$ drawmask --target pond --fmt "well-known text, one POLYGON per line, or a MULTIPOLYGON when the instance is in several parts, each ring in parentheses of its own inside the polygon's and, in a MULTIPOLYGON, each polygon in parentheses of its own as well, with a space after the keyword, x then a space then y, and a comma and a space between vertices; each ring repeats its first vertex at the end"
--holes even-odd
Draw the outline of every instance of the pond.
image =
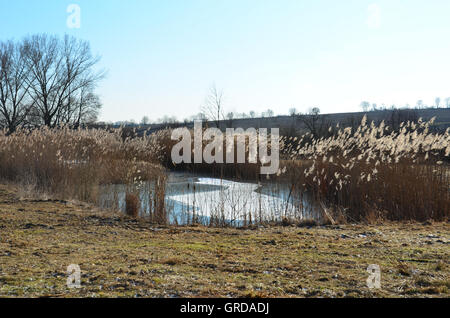
MULTIPOLYGON (((169 223, 183 225, 193 223, 211 224, 212 222, 236 226, 241 226, 246 224, 279 221, 284 218, 296 220, 309 219, 320 220, 321 215, 319 206, 312 201, 307 194, 293 195, 289 184, 272 182, 268 181, 256 183, 213 178, 186 173, 179 173, 171 172, 168 177, 165 190, 165 208, 169 223)), ((101 187, 99 203, 102 208, 108 208, 115 207, 125 212, 125 197, 128 187, 124 185, 109 185, 101 187)), ((154 186, 146 183, 138 190, 141 204, 141 215, 144 216, 150 209, 152 193, 154 193, 154 186)))

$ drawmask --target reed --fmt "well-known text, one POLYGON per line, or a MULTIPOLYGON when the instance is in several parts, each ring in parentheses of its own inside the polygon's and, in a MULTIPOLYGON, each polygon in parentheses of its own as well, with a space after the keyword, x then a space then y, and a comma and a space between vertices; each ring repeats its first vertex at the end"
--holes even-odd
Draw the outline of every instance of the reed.
POLYGON ((125 199, 125 206, 126 214, 131 217, 136 218, 139 216, 140 205, 140 201, 137 195, 129 193, 127 193, 125 199))
POLYGON ((448 219, 450 211, 450 167, 449 163, 450 147, 450 128, 443 134, 429 132, 434 120, 414 122, 410 121, 400 124, 400 129, 395 131, 382 122, 378 125, 367 123, 365 116, 357 129, 348 128, 330 127, 331 137, 315 139, 307 135, 297 138, 282 138, 282 147, 286 162, 287 171, 284 178, 295 184, 297 191, 310 191, 316 200, 326 202, 326 205, 334 209, 334 213, 348 221, 387 220, 413 220, 422 221, 430 219, 440 221, 448 219))
MULTIPOLYGON (((434 220, 439 221, 448 220, 450 207, 450 128, 444 134, 429 131, 434 122, 412 121, 401 123, 395 131, 382 122, 377 126, 363 118, 360 127, 354 128, 329 127, 327 137, 315 138, 308 134, 281 138, 280 147, 282 158, 279 173, 269 178, 271 183, 288 185, 289 193, 285 208, 263 215, 261 202, 246 202, 240 193, 233 192, 233 197, 223 197, 214 211, 209 211, 211 226, 228 226, 230 220, 243 226, 273 222, 283 222, 287 224, 299 224, 314 215, 305 213, 303 198, 305 194, 324 210, 324 219, 331 223, 342 222, 378 222, 384 220, 434 220), (233 209, 241 202, 249 211, 233 209), (224 215, 224 205, 231 209, 233 215, 224 215)), ((110 199, 105 200, 107 208, 121 209, 131 216, 145 215, 154 222, 168 223, 170 214, 165 200, 167 179, 166 168, 187 171, 219 178, 230 178, 254 182, 259 185, 267 181, 258 174, 262 163, 207 164, 209 163, 174 165, 171 159, 171 149, 177 141, 171 140, 171 129, 163 130, 153 134, 140 137, 134 132, 121 129, 72 129, 68 127, 53 129, 44 127, 35 130, 19 129, 10 135, 5 131, 0 131, 0 175, 3 180, 14 182, 34 192, 46 193, 62 199, 76 199, 98 204, 100 188, 111 185, 125 185, 125 189, 115 190, 110 199), (120 193, 125 193, 121 200, 120 193)), ((194 206, 187 217, 187 223, 195 223, 204 218, 194 206)), ((244 153, 248 159, 248 144, 244 153)))
POLYGON ((124 137, 121 129, 112 130, 88 129, 72 129, 68 127, 53 129, 44 127, 35 130, 19 129, 9 136, 6 131, 0 131, 0 177, 5 181, 13 182, 29 189, 33 192, 44 193, 63 199, 76 199, 88 202, 96 203, 98 199, 98 190, 101 185, 116 184, 138 185, 146 181, 153 181, 164 176, 165 172, 159 162, 163 151, 156 142, 155 137, 148 137, 136 138, 124 137))

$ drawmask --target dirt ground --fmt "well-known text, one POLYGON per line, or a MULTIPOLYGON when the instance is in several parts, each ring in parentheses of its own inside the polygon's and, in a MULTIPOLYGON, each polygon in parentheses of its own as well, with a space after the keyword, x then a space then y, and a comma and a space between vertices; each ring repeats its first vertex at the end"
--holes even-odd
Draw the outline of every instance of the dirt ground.
POLYGON ((308 297, 449 297, 450 281, 449 277, 450 227, 448 223, 391 223, 379 225, 345 225, 321 227, 259 227, 243 229, 221 229, 198 226, 182 227, 162 227, 143 220, 135 220, 110 212, 103 212, 82 203, 42 200, 19 199, 13 186, 0 185, 0 296, 5 297, 308 297), (76 263, 81 269, 81 288, 67 288, 67 266, 76 263), (381 289, 370 289, 367 285, 369 264, 377 264, 381 270, 381 289))

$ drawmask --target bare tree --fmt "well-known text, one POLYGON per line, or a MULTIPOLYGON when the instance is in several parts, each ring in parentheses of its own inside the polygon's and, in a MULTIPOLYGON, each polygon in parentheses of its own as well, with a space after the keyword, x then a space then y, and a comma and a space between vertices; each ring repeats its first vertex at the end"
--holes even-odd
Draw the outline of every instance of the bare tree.
POLYGON ((80 89, 78 97, 74 101, 74 103, 69 104, 70 106, 69 110, 73 109, 74 116, 65 123, 71 124, 76 128, 83 124, 91 124, 97 121, 98 117, 99 111, 102 105, 98 96, 93 91, 90 86, 85 86, 80 89))
POLYGON ((213 85, 210 90, 207 96, 204 104, 201 109, 202 113, 206 116, 207 119, 214 122, 217 128, 220 128, 220 121, 225 119, 223 107, 223 101, 224 95, 222 91, 219 91, 215 85, 213 85))
POLYGON ((150 121, 149 117, 147 116, 143 116, 142 121, 141 119, 141 124, 144 125, 148 125, 150 121))
POLYGON ((293 107, 294 108, 290 108, 289 111, 289 115, 293 117, 297 116, 298 114, 298 113, 297 109, 293 107))
POLYGON ((363 112, 367 112, 369 110, 370 104, 370 103, 366 101, 362 101, 364 102, 361 102, 360 107, 362 108, 363 112))
POLYGON ((68 121, 75 125, 79 125, 84 118, 92 117, 99 106, 98 98, 93 96, 93 90, 100 79, 104 78, 104 72, 96 72, 92 69, 99 61, 99 57, 92 56, 88 42, 78 40, 67 35, 62 39, 55 36, 49 36, 44 34, 29 37, 24 40, 24 50, 30 74, 28 78, 28 83, 32 97, 35 103, 35 112, 38 117, 38 123, 53 127, 68 121), (90 110, 95 112, 87 116, 86 113, 90 110))
POLYGON ((200 112, 199 113, 190 117, 190 121, 197 121, 206 122, 207 120, 207 118, 204 113, 200 112))
POLYGON ((310 109, 309 113, 305 115, 300 115, 299 118, 303 123, 306 127, 308 131, 312 134, 314 138, 322 137, 328 130, 331 125, 331 123, 328 119, 326 115, 320 115, 320 108, 315 107, 310 109))
POLYGON ((0 43, 0 123, 8 129, 9 133, 14 132, 19 126, 23 124, 33 104, 29 97, 29 85, 26 79, 28 75, 28 71, 26 65, 23 48, 22 44, 16 44, 11 41, 4 43, 0 43))
POLYGON ((420 109, 424 108, 424 105, 423 100, 418 100, 416 104, 416 108, 420 109))
POLYGON ((446 103, 446 107, 449 108, 450 108, 450 97, 448 97, 445 99, 446 103))
POLYGON ((441 99, 440 97, 436 97, 435 102, 436 108, 439 108, 440 107, 441 99))
POLYGON ((240 113, 237 113, 235 114, 236 118, 240 118, 242 119, 249 118, 249 115, 248 115, 244 112, 240 113))
POLYGON ((274 111, 272 109, 268 109, 266 112, 267 117, 273 117, 274 115, 274 111))
POLYGON ((172 116, 164 115, 162 118, 158 119, 158 121, 160 124, 169 125, 177 124, 178 122, 178 120, 176 116, 172 116))
POLYGON ((68 124, 76 128, 83 124, 93 124, 97 119, 99 111, 102 105, 98 96, 93 92, 93 87, 89 85, 90 86, 81 86, 79 90, 75 93, 71 93, 63 102, 56 116, 55 116, 57 120, 56 125, 64 124, 68 124))
POLYGON ((228 128, 232 128, 233 126, 233 121, 236 116, 235 116, 234 112, 228 112, 226 116, 228 124, 227 122, 227 124, 228 128))

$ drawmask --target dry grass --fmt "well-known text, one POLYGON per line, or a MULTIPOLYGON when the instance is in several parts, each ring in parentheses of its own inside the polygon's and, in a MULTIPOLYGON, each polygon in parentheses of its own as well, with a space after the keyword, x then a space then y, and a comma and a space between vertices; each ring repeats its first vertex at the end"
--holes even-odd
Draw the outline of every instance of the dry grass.
POLYGON ((126 214, 131 217, 136 218, 139 216, 140 204, 140 202, 139 197, 133 194, 127 193, 125 198, 126 210, 126 214))
POLYGON ((377 126, 373 123, 368 125, 364 117, 362 124, 355 130, 348 128, 330 127, 331 137, 316 140, 307 135, 300 138, 283 138, 282 143, 284 154, 291 162, 286 165, 286 177, 294 184, 297 191, 311 191, 317 201, 324 201, 335 210, 336 217, 352 222, 359 221, 377 222, 379 220, 413 220, 424 221, 430 219, 442 221, 448 219, 450 211, 450 128, 444 134, 430 133, 429 128, 433 121, 416 123, 408 122, 400 125, 400 131, 393 131, 382 123, 377 126))
POLYGON ((15 194, 16 190, 0 186, 0 296, 11 297, 269 297, 450 297, 449 255, 450 229, 447 223, 422 224, 414 223, 385 223, 381 225, 346 225, 322 227, 299 227, 295 226, 240 229, 196 227, 158 227, 147 221, 101 211, 69 202, 30 200, 19 200, 15 194), (368 264, 378 264, 381 269, 381 290, 371 290, 366 285, 368 264), (81 269, 81 289, 68 289, 66 285, 68 264, 78 264, 81 269), (398 263, 404 264, 410 276, 403 276, 398 269, 398 263))
POLYGON ((75 199, 95 203, 98 198, 98 186, 106 184, 125 184, 137 187, 145 181, 155 182, 166 176, 159 162, 164 150, 156 143, 157 135, 151 137, 135 138, 126 137, 121 129, 113 130, 79 129, 75 130, 65 127, 58 129, 49 129, 45 127, 37 130, 19 130, 8 136, 5 131, 0 132, 0 175, 3 180, 20 184, 22 191, 33 193, 46 193, 54 197, 62 199, 75 199))
MULTIPOLYGON (((448 219, 450 208, 450 128, 443 134, 430 133, 429 129, 432 122, 409 122, 401 124, 399 131, 393 131, 384 125, 367 124, 365 117, 358 129, 330 127, 329 138, 314 139, 309 134, 301 137, 282 138, 280 147, 283 153, 280 170, 273 182, 290 182, 291 188, 290 199, 300 203, 305 192, 309 191, 316 201, 325 203, 328 221, 332 223, 359 222, 377 223, 382 220, 431 220, 444 221, 448 219)), ((135 194, 140 201, 144 200, 139 194, 146 180, 150 182, 147 214, 153 222, 166 223, 168 219, 164 201, 166 182, 166 176, 162 166, 200 173, 222 178, 229 177, 257 182, 263 181, 259 175, 260 163, 226 164, 183 164, 175 167, 170 157, 172 147, 177 141, 171 140, 171 129, 164 130, 150 136, 136 137, 134 131, 82 129, 74 130, 64 127, 57 129, 19 130, 8 137, 5 132, 0 133, 0 175, 4 181, 10 181, 20 184, 23 191, 44 193, 62 199, 73 198, 88 202, 96 202, 99 196, 99 186, 107 184, 125 184, 129 186, 127 193, 135 194)), ((293 224, 301 221, 301 217, 284 221, 293 224)), ((245 147, 245 153, 248 160, 249 146, 248 142, 245 147)), ((252 218, 249 223, 258 223, 258 219, 252 218)), ((209 143, 204 141, 203 148, 209 143)))

